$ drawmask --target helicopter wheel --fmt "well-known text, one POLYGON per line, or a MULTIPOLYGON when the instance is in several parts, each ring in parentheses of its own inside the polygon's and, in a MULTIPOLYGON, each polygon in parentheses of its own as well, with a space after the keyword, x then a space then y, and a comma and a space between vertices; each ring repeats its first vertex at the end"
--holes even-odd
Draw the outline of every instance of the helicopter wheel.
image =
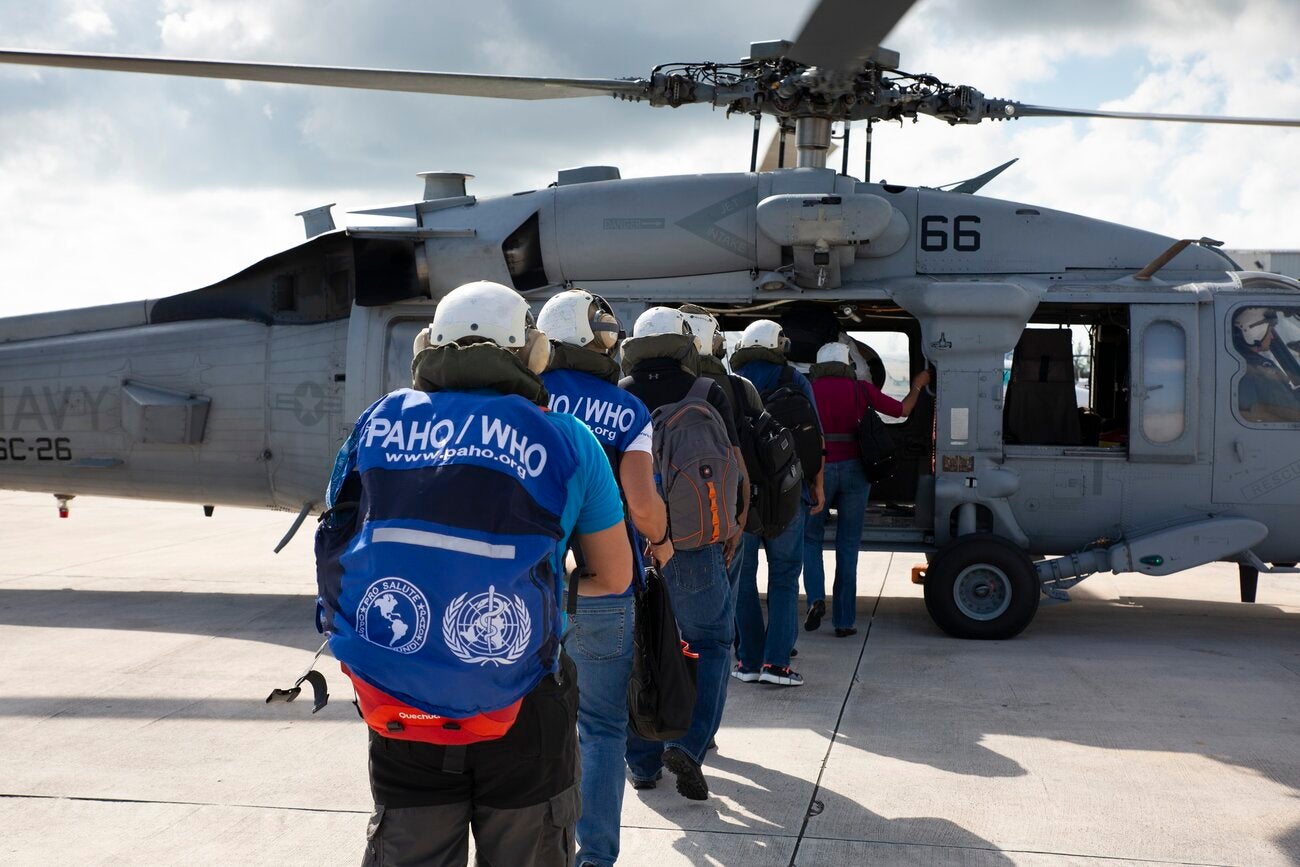
POLYGON ((1035 567, 1026 554, 1002 538, 991 534, 972 534, 956 538, 936 554, 925 575, 924 592, 927 611, 938 626, 953 637, 970 639, 997 640, 1012 638, 1023 631, 1036 614, 1040 596, 1040 583, 1035 567))

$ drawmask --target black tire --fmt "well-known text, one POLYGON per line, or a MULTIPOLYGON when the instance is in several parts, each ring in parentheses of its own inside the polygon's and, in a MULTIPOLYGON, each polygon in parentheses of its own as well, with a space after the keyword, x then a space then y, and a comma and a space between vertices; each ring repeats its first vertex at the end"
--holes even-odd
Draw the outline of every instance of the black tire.
POLYGON ((1037 573, 1032 562, 1024 552, 1003 538, 990 534, 971 534, 953 540, 936 554, 925 575, 924 594, 927 611, 938 626, 952 636, 965 639, 1002 640, 1014 637, 1026 628, 1037 612, 1041 591, 1037 573))

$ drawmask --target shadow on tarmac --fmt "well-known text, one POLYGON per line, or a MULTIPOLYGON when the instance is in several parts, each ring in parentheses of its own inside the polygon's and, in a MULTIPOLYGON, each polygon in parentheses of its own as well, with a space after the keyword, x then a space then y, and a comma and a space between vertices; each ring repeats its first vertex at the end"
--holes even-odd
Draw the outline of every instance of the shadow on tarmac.
MULTIPOLYGON (((790 862, 795 864, 800 854, 798 847, 810 840, 827 840, 816 833, 816 816, 827 812, 843 822, 848 815, 853 825, 888 828, 888 840, 944 840, 943 850, 981 850, 987 857, 980 859, 980 865, 1013 863, 990 842, 947 820, 925 816, 887 820, 821 785, 812 801, 793 805, 786 801, 780 815, 766 815, 749 808, 754 799, 745 796, 755 788, 771 792, 799 792, 803 798, 811 796, 810 782, 757 764, 710 752, 705 766, 739 778, 711 776, 710 785, 713 796, 708 803, 716 817, 703 828, 692 828, 672 846, 698 867, 761 862, 768 856, 763 849, 763 837, 802 837, 790 862), (738 860, 734 844, 724 850, 711 850, 711 842, 719 842, 718 832, 734 833, 748 828, 751 851, 738 860), (805 816, 799 807, 805 807, 811 816, 808 830, 801 835, 805 816), (734 801, 742 810, 728 806, 734 801)), ((646 806, 673 822, 680 820, 680 797, 673 791, 670 774, 665 784, 637 795, 646 806)), ((759 802, 774 803, 771 798, 760 798, 759 802)))
MULTIPOLYGON (((1287 685, 1300 673, 1295 616, 1273 606, 1147 597, 1095 600, 1046 609, 1016 641, 960 643, 941 634, 930 622, 920 598, 882 596, 854 699, 859 705, 837 735, 846 746, 967 776, 1012 777, 1027 773, 1020 764, 979 743, 987 735, 1048 739, 1107 749, 1183 752, 1246 768, 1300 793, 1300 769, 1285 733, 1296 731, 1285 706, 1295 690, 1265 693, 1250 682, 1265 673, 1287 685), (881 683, 876 671, 906 666, 906 683, 881 683), (932 717, 937 710, 945 725, 899 727, 899 719, 932 717), (1260 751, 1259 742, 1284 744, 1281 752, 1260 751), (955 681, 950 668, 957 663, 970 669, 955 681), (1243 702, 1224 701, 1239 686, 1243 702)), ((310 594, 277 594, 0 588, 0 626, 119 630, 240 639, 314 652, 320 641, 312 622, 314 602, 310 594)), ((164 697, 0 696, 0 716, 156 719, 167 715, 203 719, 283 721, 284 705, 263 705, 264 692, 248 699, 190 700, 164 697)), ((943 819, 928 817, 885 820, 825 787, 816 796, 824 808, 899 830, 894 839, 942 839, 955 847, 997 854, 994 845, 943 819)), ((708 764, 748 782, 714 778, 715 792, 746 809, 750 790, 810 792, 810 783, 758 765, 710 753, 708 764)), ((788 809, 782 816, 747 814, 713 798, 714 818, 691 830, 796 838, 804 818, 791 828, 788 809)), ((669 786, 638 794, 648 807, 679 823, 680 799, 669 786)), ((707 848, 712 835, 689 833, 675 845, 696 864, 718 864, 707 848)), ((1277 841, 1300 865, 1300 823, 1277 841)), ((337 697, 320 717, 352 716, 353 709, 337 697)), ((799 636, 802 647, 821 642, 822 635, 799 636)), ((764 728, 762 717, 745 719, 744 728, 764 728)), ((310 711, 306 695, 289 709, 310 711)), ((816 817, 810 820, 808 839, 816 838, 816 817)))
POLYGON ((248 640, 315 651, 322 639, 314 627, 315 596, 307 594, 263 594, 172 591, 110 591, 59 589, 21 589, 0 587, 0 626, 98 629, 177 634, 248 640))

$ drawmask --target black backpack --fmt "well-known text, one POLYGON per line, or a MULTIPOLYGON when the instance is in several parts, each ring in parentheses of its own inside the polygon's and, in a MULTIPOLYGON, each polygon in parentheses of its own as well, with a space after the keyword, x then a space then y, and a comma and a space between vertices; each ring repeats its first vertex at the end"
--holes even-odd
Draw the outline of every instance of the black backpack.
POLYGON ((779 536, 791 523, 800 507, 804 477, 792 434, 764 410, 757 414, 745 413, 746 423, 741 432, 742 451, 750 481, 751 496, 746 531, 768 539, 779 536))
POLYGON ((762 394, 766 411, 792 434, 804 479, 812 479, 821 471, 823 460, 823 446, 819 419, 814 405, 794 380, 794 370, 788 365, 781 370, 777 387, 762 394))
POLYGON ((651 740, 668 740, 685 736, 692 723, 695 703, 698 656, 681 640, 666 583, 653 563, 644 570, 644 586, 635 587, 635 605, 632 670, 627 689, 629 727, 640 737, 651 740))

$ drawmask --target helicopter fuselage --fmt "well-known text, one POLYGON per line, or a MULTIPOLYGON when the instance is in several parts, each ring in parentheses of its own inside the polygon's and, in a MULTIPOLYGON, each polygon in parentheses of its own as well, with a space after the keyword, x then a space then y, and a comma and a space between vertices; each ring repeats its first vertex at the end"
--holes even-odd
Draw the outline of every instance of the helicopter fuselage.
POLYGON ((882 331, 907 342, 905 377, 931 363, 937 372, 934 400, 897 429, 904 461, 898 476, 877 486, 862 546, 935 552, 959 537, 986 532, 1036 555, 1072 555, 1150 536, 1169 550, 1129 565, 1156 575, 1248 552, 1262 562, 1300 560, 1300 452, 1295 447, 1300 420, 1258 419, 1238 399, 1252 362, 1231 339, 1233 318, 1245 307, 1270 309, 1289 328, 1300 319, 1300 282, 1243 271, 1210 245, 1188 245, 1155 274, 1137 274, 1169 249, 1174 239, 1048 209, 964 194, 859 182, 823 169, 625 180, 604 166, 567 172, 550 188, 478 201, 452 181, 421 201, 363 212, 411 218, 409 226, 331 230, 208 288, 163 299, 0 320, 0 485, 13 489, 290 509, 319 509, 334 454, 362 409, 387 391, 408 385, 411 338, 430 320, 438 298, 461 283, 485 278, 512 285, 536 304, 574 283, 607 298, 625 323, 651 305, 693 302, 711 307, 730 331, 755 318, 809 317, 867 343, 882 331), (1070 340, 1062 358, 1026 346, 1026 335, 1043 328, 1087 333, 1088 406, 1070 400, 1079 380, 1070 340), (1068 380, 1048 373, 1068 363, 1068 380))

